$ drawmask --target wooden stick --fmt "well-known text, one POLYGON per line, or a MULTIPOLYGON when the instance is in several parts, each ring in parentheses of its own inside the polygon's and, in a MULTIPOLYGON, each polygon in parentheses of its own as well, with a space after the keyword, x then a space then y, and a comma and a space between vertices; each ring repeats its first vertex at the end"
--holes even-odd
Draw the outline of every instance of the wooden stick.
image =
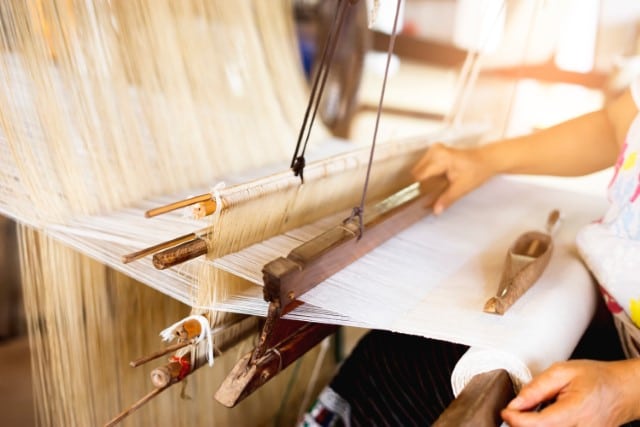
POLYGON ((176 351, 192 343, 189 342, 181 342, 170 345, 163 349, 146 356, 144 356, 130 362, 130 366, 135 368, 136 367, 163 356, 171 352, 176 351))
MULTIPOLYGON (((167 384, 161 387, 157 387, 134 404, 107 423, 104 427, 111 427, 122 421, 123 419, 148 402, 162 391, 168 388, 181 380, 179 377, 180 373, 176 369, 181 364, 172 361, 167 364, 155 369, 151 373, 151 380, 153 384, 163 384, 163 376, 169 379, 167 384)), ((225 329, 214 334, 214 338, 220 338, 222 342, 218 346, 214 351, 217 356, 248 336, 255 330, 258 324, 258 318, 251 316, 246 316, 230 325, 225 329)), ((199 368, 202 364, 197 363, 191 367, 191 371, 185 376, 189 375, 199 368)), ((188 335, 195 334, 196 330, 191 332, 187 331, 188 335)), ((198 345, 204 345, 203 342, 198 345)), ((190 327, 185 329, 191 329, 190 327)))
POLYGON ((196 238, 198 236, 194 233, 190 233, 171 240, 157 244, 139 251, 128 254, 122 256, 122 262, 126 264, 158 251, 172 247, 185 242, 190 241, 196 238))
POLYGON ((156 396, 169 387, 170 386, 166 386, 161 388, 154 388, 153 390, 136 402, 131 406, 123 411, 118 415, 114 418, 105 424, 104 427, 111 427, 116 425, 124 419, 156 396))
POLYGON ((173 211, 178 209, 198 203, 209 201, 214 202, 210 193, 203 194, 179 201, 155 208, 149 210, 145 212, 145 217, 149 218, 173 211))
POLYGON ((180 264, 205 254, 208 252, 208 247, 206 241, 199 237, 198 237, 190 241, 154 254, 152 260, 155 267, 161 270, 180 264))

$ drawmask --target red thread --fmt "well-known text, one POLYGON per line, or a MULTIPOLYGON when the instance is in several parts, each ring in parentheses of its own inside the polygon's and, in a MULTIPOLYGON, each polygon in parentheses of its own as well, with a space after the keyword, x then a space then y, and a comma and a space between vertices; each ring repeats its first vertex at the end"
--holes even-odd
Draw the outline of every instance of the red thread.
POLYGON ((191 371, 191 366, 190 359, 184 356, 183 357, 179 357, 174 355, 170 358, 171 362, 176 362, 180 364, 181 368, 178 377, 178 381, 180 381, 186 377, 191 371))

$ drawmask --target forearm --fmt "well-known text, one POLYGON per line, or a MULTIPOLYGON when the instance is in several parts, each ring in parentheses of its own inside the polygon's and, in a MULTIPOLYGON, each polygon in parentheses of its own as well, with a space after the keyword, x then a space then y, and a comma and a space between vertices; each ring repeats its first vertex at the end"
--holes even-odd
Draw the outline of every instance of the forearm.
POLYGON ((607 107, 560 124, 522 137, 505 140, 480 147, 477 152, 493 173, 540 174, 563 176, 578 176, 594 172, 613 165, 624 140, 628 128, 637 111, 630 94, 626 93, 607 107))

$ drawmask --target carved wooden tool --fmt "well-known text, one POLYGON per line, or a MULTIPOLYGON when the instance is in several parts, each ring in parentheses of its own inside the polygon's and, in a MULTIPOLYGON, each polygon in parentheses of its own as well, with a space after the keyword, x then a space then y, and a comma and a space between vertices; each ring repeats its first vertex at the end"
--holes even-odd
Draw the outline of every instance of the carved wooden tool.
POLYGON ((485 304, 484 311, 488 313, 503 314, 534 284, 543 272, 549 262, 553 248, 553 242, 552 235, 557 227, 560 216, 559 211, 553 210, 548 217, 546 233, 535 231, 530 231, 523 234, 515 241, 508 251, 500 282, 496 296, 489 299, 485 304))

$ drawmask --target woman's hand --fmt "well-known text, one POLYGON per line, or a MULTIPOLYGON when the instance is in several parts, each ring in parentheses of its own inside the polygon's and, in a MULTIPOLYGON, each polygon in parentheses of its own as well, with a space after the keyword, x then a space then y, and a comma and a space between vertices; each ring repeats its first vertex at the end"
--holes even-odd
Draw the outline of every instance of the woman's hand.
POLYGON ((490 161, 484 155, 481 148, 463 149, 452 148, 439 144, 434 144, 413 168, 412 173, 415 181, 423 181, 431 177, 445 174, 449 182, 449 186, 434 203, 434 213, 439 214, 457 200, 471 191, 478 187, 495 174, 490 161))
POLYGON ((556 364, 540 375, 522 389, 518 395, 501 413, 504 421, 512 427, 543 426, 618 426, 640 416, 639 409, 640 384, 638 383, 640 372, 639 361, 634 360, 615 362, 603 362, 583 360, 576 360, 556 364), (551 400, 555 400, 539 412, 532 411, 539 405, 551 400))

